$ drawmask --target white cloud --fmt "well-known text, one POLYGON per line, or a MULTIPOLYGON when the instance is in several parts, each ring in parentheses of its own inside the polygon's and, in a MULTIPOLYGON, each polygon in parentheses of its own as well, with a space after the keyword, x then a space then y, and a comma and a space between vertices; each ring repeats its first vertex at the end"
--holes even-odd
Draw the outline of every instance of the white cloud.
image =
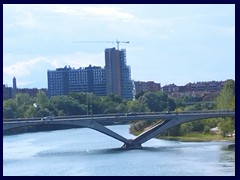
POLYGON ((6 67, 3 67, 3 72, 5 75, 12 76, 12 77, 15 76, 21 77, 30 75, 31 73, 30 74, 31 69, 35 66, 42 60, 44 60, 44 58, 42 57, 37 57, 39 58, 35 58, 28 60, 19 62, 6 67))
POLYGON ((114 18, 118 18, 131 19, 136 18, 133 15, 127 12, 123 12, 120 8, 112 7, 86 7, 82 9, 84 10, 82 11, 84 11, 92 15, 102 16, 114 18))
MULTIPOLYGON (((19 57, 23 57, 26 55, 17 55, 11 54, 11 59, 17 63, 3 67, 3 76, 4 84, 12 84, 12 78, 16 76, 18 86, 29 86, 27 87, 33 86, 46 87, 47 79, 47 70, 54 70, 57 68, 62 68, 65 66, 70 66, 73 68, 77 69, 81 67, 87 67, 91 64, 93 66, 99 66, 103 67, 105 62, 104 61, 104 56, 103 52, 99 53, 92 54, 90 53, 77 52, 69 54, 50 56, 28 57, 27 60, 23 60, 19 62, 19 57)), ((9 56, 4 56, 5 58, 9 56)), ((3 60, 6 61, 6 59, 3 60)))
POLYGON ((72 15, 76 15, 77 14, 77 10, 73 7, 70 7, 66 5, 60 5, 56 6, 54 10, 53 11, 53 12, 58 13, 62 13, 72 15))
POLYGON ((13 11, 11 16, 12 18, 9 24, 7 21, 5 24, 7 29, 10 28, 22 27, 23 28, 34 28, 36 25, 36 21, 33 16, 32 12, 29 10, 23 10, 15 9, 17 10, 13 11))
POLYGON ((104 18, 101 20, 105 20, 124 19, 131 19, 135 18, 133 14, 126 12, 125 12, 120 8, 116 7, 112 7, 100 5, 86 5, 73 6, 71 5, 58 5, 54 7, 53 12, 56 13, 64 13, 62 14, 77 16, 85 18, 104 18))
POLYGON ((100 66, 104 66, 104 55, 103 53, 91 54, 80 52, 75 52, 77 53, 63 55, 59 56, 52 56, 47 58, 50 63, 52 67, 56 68, 63 67, 66 65, 68 66, 69 65, 72 67, 76 68, 76 69, 80 67, 86 67, 90 65, 100 66))
MULTIPOLYGON (((82 67, 86 67, 90 65, 100 66, 104 67, 104 56, 103 52, 94 54, 79 52, 75 52, 75 53, 63 55, 39 57, 36 57, 29 60, 21 61, 17 63, 8 66, 4 66, 3 68, 3 72, 5 75, 12 76, 16 76, 20 77, 29 76, 33 74, 35 70, 44 64, 47 65, 46 67, 58 68, 70 65, 72 67, 77 68, 82 67)), ((17 61, 18 56, 15 56, 15 61, 17 61)), ((12 54, 12 59, 14 58, 12 54)))
MULTIPOLYGON (((30 5, 16 5, 3 5, 3 28, 4 49, 3 62, 4 80, 8 78, 12 81, 13 76, 17 76, 18 80, 22 82, 40 82, 41 78, 46 86, 47 78, 46 74, 48 69, 51 70, 69 65, 76 68, 92 65, 104 66, 104 52, 95 53, 103 46, 102 50, 108 45, 81 45, 79 48, 69 43, 74 40, 84 41, 113 40, 117 38, 121 41, 131 41, 127 46, 127 61, 132 67, 132 72, 139 80, 144 77, 140 77, 146 69, 151 60, 156 64, 163 61, 166 62, 160 66, 165 66, 165 63, 172 65, 173 60, 182 58, 184 62, 191 61, 195 56, 204 61, 211 61, 213 64, 213 59, 220 59, 212 54, 225 54, 226 57, 235 50, 231 46, 235 45, 233 38, 235 34, 234 13, 232 9, 225 11, 225 5, 217 8, 205 6, 153 5, 98 5, 70 4, 30 5), (203 53, 203 47, 207 48, 205 52, 209 49, 209 53, 203 53), (75 51, 84 51, 85 49, 86 53, 80 52, 72 53, 75 51), (30 77, 37 73, 37 77, 30 77), (229 37, 231 42, 226 41, 229 37), (166 54, 163 58, 161 54, 166 54), (7 27, 13 27, 9 30, 7 27), (143 64, 138 67, 137 64, 143 64), (222 50, 226 48, 226 52, 222 50), (37 55, 45 55, 40 57, 37 55), (159 59, 158 63, 155 59, 159 59)), ((154 66, 152 72, 158 72, 158 70, 153 70, 159 66, 154 66)), ((120 47, 126 46, 122 43, 120 47)))
POLYGON ((25 87, 32 84, 32 81, 17 81, 17 87, 25 87))

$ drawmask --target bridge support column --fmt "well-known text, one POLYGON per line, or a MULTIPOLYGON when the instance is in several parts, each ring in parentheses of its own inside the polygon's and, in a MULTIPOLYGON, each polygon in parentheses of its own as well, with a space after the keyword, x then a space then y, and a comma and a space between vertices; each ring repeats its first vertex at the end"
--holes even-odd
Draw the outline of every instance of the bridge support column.
POLYGON ((129 149, 141 149, 142 147, 143 146, 139 143, 135 142, 131 139, 129 139, 130 143, 124 143, 124 145, 120 148, 129 149))

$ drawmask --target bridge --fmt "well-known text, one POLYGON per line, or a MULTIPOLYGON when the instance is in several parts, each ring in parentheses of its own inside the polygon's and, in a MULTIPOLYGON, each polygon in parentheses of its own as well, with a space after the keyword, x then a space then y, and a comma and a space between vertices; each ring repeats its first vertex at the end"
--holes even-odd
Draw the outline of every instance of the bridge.
POLYGON ((48 125, 52 126, 61 125, 69 125, 72 127, 84 127, 93 129, 107 135, 120 141, 124 143, 123 148, 141 148, 143 143, 155 137, 159 134, 171 128, 180 124, 194 121, 203 119, 223 117, 235 117, 235 111, 221 110, 223 111, 208 111, 182 112, 152 113, 138 113, 118 114, 102 115, 88 116, 70 117, 66 117, 51 119, 17 119, 9 121, 4 120, 3 125, 3 132, 8 130, 22 127, 42 125, 48 125), (106 127, 104 126, 120 125, 132 123, 138 121, 155 121, 157 120, 161 120, 153 126, 138 136, 134 139, 127 139, 106 127))

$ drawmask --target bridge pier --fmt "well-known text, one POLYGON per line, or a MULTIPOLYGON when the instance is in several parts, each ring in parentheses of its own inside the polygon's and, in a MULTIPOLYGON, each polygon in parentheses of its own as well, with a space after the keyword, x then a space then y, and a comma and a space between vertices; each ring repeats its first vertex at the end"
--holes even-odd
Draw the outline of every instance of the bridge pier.
POLYGON ((129 139, 130 143, 124 143, 124 145, 120 148, 129 149, 141 149, 142 147, 143 146, 139 143, 135 142, 131 139, 129 139))

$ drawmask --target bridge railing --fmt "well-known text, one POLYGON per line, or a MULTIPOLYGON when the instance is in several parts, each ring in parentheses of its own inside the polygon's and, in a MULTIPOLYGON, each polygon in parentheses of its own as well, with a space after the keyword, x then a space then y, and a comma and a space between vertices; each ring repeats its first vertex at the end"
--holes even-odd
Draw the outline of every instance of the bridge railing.
MULTIPOLYGON (((221 109, 219 110, 215 110, 197 111, 184 111, 180 112, 176 111, 156 112, 138 112, 122 113, 104 114, 96 114, 91 117, 105 117, 116 116, 114 117, 121 116, 128 116, 149 115, 157 115, 174 114, 181 114, 198 113, 222 113, 235 112, 235 110, 225 109, 221 109)), ((34 118, 21 118, 7 119, 3 119, 3 122, 23 121, 35 121, 43 119, 43 117, 36 117, 34 118)), ((92 116, 90 115, 75 115, 71 116, 53 116, 52 119, 63 119, 80 118, 88 118, 92 116)))

